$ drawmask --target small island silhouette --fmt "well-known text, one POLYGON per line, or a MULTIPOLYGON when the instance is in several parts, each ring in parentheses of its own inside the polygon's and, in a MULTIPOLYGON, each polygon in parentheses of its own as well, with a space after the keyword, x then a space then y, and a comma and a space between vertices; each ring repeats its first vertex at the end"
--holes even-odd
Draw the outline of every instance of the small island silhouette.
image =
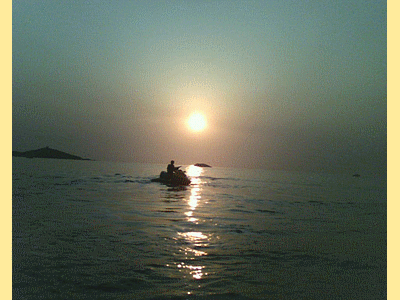
POLYGON ((12 151, 12 156, 16 157, 35 158, 45 158, 60 159, 81 160, 89 160, 91 159, 84 158, 74 155, 70 154, 54 149, 52 149, 48 147, 44 147, 39 149, 26 151, 24 152, 16 151, 12 151))
POLYGON ((211 166, 204 163, 196 163, 195 166, 200 167, 207 167, 211 168, 211 166))

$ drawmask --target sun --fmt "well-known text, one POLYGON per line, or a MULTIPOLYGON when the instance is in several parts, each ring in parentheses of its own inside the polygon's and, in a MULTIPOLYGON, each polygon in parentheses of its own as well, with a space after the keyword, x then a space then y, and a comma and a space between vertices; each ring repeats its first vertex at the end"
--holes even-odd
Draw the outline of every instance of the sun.
POLYGON ((194 113, 189 117, 188 122, 189 128, 193 131, 198 132, 202 131, 206 128, 207 124, 205 116, 202 114, 197 112, 195 113, 194 113))

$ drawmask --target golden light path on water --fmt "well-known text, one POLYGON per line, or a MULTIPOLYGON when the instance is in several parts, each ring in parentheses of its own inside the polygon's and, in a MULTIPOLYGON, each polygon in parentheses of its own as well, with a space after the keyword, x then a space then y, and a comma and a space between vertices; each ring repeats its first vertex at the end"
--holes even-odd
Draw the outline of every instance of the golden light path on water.
POLYGON ((198 219, 193 217, 194 210, 195 210, 198 204, 198 201, 201 199, 200 190, 201 179, 199 177, 201 174, 203 170, 202 168, 192 165, 187 168, 187 175, 192 178, 191 179, 193 187, 191 189, 191 194, 188 203, 190 210, 184 213, 188 217, 187 220, 194 223, 198 224, 198 219))
MULTIPOLYGON (((196 257, 204 256, 208 253, 197 249, 209 246, 210 236, 200 231, 195 231, 191 230, 186 232, 177 232, 178 239, 183 239, 183 243, 184 247, 181 248, 181 253, 184 254, 185 261, 181 261, 175 265, 181 273, 182 271, 185 278, 189 274, 192 278, 198 280, 209 274, 204 271, 205 266, 196 264, 188 264, 188 261, 196 262, 196 257)), ((186 200, 188 205, 187 209, 184 213, 187 221, 196 225, 199 224, 199 219, 195 217, 195 212, 201 200, 202 181, 200 177, 203 172, 203 168, 192 165, 186 168, 187 175, 191 178, 192 183, 190 189, 191 192, 189 198, 186 200)), ((193 226, 191 226, 192 230, 193 226)))

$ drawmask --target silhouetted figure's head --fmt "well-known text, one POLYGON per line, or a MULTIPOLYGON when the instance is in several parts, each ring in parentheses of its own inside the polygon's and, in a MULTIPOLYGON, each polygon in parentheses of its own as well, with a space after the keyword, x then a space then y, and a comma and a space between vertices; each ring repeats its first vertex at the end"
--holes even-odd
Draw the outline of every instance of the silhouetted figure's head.
POLYGON ((174 164, 174 160, 171 160, 171 164, 173 165, 174 164))

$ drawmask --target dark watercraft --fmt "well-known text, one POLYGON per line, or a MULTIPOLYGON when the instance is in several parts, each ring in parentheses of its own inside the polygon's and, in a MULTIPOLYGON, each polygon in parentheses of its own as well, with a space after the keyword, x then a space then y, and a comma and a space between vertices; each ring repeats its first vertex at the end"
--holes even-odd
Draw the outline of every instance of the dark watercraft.
POLYGON ((179 166, 174 172, 172 176, 173 177, 169 177, 167 172, 163 170, 160 174, 159 178, 152 179, 151 181, 154 182, 159 182, 167 185, 174 186, 186 186, 190 185, 191 181, 185 173, 185 172, 179 169, 179 166))

